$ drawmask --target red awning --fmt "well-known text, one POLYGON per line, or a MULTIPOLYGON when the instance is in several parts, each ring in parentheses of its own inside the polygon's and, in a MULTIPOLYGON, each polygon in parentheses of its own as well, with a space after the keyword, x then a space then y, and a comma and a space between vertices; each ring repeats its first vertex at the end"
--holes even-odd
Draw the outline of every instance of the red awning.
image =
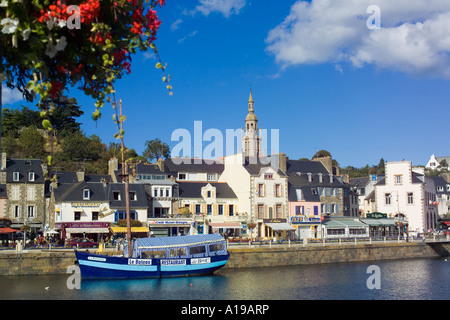
POLYGON ((4 227, 6 228, 0 228, 0 234, 8 234, 20 231, 20 230, 13 229, 8 227, 4 227))
POLYGON ((442 223, 448 226, 450 226, 450 221, 442 221, 442 223))
POLYGON ((209 223, 209 227, 210 226, 213 228, 219 228, 238 229, 242 228, 242 225, 240 223, 234 222, 226 222, 224 223, 209 223))

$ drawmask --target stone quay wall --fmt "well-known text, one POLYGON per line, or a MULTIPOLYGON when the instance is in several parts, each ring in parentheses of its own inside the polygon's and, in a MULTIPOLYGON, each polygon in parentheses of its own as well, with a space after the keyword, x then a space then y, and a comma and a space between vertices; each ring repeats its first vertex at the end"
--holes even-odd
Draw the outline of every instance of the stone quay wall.
MULTIPOLYGON (((260 246, 255 244, 251 247, 245 246, 228 248, 231 254, 228 262, 225 267, 226 269, 284 266, 314 264, 376 261, 381 260, 420 258, 444 257, 450 255, 450 242, 446 243, 404 243, 328 245, 324 246, 318 245, 310 246, 294 245, 290 246, 286 245, 260 246)), ((0 252, 0 276, 34 275, 45 274, 65 274, 68 267, 75 264, 76 259, 73 251, 53 250, 39 251, 29 250, 19 255, 12 251, 0 252)))
POLYGON ((395 243, 363 244, 327 245, 323 246, 317 245, 304 247, 300 245, 290 246, 285 246, 259 247, 255 244, 252 248, 246 247, 228 249, 231 253, 230 258, 225 267, 229 269, 238 268, 270 267, 296 265, 324 264, 331 263, 366 262, 384 260, 444 257, 450 255, 450 242, 447 243, 433 243, 429 244, 421 243, 395 243))

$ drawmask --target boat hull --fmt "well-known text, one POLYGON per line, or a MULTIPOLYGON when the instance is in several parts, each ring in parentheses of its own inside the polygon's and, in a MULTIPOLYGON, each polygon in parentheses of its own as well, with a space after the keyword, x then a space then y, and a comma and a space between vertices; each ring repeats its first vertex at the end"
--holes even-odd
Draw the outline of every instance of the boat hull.
POLYGON ((206 274, 210 274, 224 266, 228 260, 229 254, 197 258, 158 258, 146 259, 119 257, 95 254, 87 252, 75 251, 76 256, 80 269, 82 278, 108 278, 113 279, 122 278, 126 279, 135 278, 153 278, 168 277, 191 276, 206 274))

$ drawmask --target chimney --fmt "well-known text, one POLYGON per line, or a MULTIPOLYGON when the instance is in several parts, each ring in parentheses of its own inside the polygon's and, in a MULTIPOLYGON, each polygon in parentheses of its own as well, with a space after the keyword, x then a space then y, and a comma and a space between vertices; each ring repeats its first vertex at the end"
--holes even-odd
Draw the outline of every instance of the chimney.
POLYGON ((4 153, 1 153, 1 170, 5 170, 6 168, 6 152, 2 152, 4 153))
POLYGON ((118 171, 118 160, 117 158, 113 158, 108 161, 108 174, 111 178, 113 182, 117 182, 116 175, 115 176, 115 171, 118 171))
POLYGON ((281 169, 281 171, 286 172, 287 167, 286 162, 287 158, 285 153, 280 153, 279 156, 279 169, 281 169))
POLYGON ((158 158, 157 164, 159 168, 160 171, 164 172, 165 169, 164 164, 164 160, 160 158, 159 160, 158 158))
POLYGON ((85 175, 83 171, 78 171, 76 172, 77 178, 77 179, 79 182, 84 181, 84 175, 85 175))
POLYGON ((333 173, 333 171, 332 158, 329 156, 325 157, 322 157, 313 159, 313 161, 321 162, 326 169, 329 173, 333 173))

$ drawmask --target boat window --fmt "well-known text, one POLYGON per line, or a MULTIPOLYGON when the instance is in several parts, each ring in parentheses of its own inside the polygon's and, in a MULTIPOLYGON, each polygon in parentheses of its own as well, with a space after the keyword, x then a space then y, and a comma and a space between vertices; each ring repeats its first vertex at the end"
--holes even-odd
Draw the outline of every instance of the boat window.
POLYGON ((169 252, 169 257, 184 256, 186 255, 186 248, 173 248, 175 249, 170 249, 169 252))
POLYGON ((202 246, 193 246, 189 248, 189 251, 191 255, 198 254, 206 253, 206 248, 203 244, 202 246))
POLYGON ((166 256, 166 251, 164 250, 154 250, 150 251, 143 251, 141 252, 142 258, 165 258, 166 256))
POLYGON ((209 246, 209 251, 212 252, 219 251, 224 249, 223 244, 221 241, 220 243, 212 244, 209 246))

